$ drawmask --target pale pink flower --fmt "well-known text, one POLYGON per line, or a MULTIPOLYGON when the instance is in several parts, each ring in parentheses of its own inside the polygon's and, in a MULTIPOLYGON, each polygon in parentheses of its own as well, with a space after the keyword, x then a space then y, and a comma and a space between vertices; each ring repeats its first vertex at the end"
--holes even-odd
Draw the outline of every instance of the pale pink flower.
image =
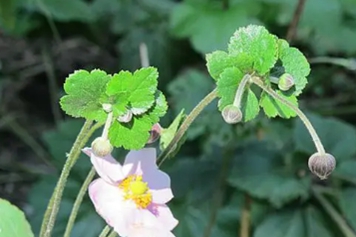
POLYGON ((89 156, 93 165, 100 177, 91 183, 89 189, 89 195, 97 211, 114 230, 122 237, 174 237, 171 231, 178 223, 165 203, 171 200, 173 196, 170 186, 170 179, 167 174, 159 170, 156 164, 156 150, 153 148, 147 148, 137 151, 130 151, 127 155, 123 166, 119 163, 110 155, 103 157, 95 156, 91 148, 86 148, 82 151, 89 156))

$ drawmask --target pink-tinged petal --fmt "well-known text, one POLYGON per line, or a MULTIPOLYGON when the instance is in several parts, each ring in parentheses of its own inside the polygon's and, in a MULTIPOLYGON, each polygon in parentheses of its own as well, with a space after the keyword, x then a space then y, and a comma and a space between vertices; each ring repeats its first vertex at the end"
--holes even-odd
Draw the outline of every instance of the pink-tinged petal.
POLYGON ((174 218, 174 217, 171 211, 167 205, 159 205, 153 204, 149 209, 156 217, 158 220, 158 221, 162 223, 164 227, 168 229, 170 231, 174 229, 177 225, 178 224, 178 220, 174 218))
POLYGON ((165 173, 161 171, 156 169, 157 170, 150 170, 143 173, 143 181, 147 182, 149 187, 152 194, 152 202, 158 204, 164 204, 171 200, 173 198, 173 194, 171 188, 171 184, 170 177, 165 173))
POLYGON ((112 183, 110 184, 115 184, 125 178, 123 174, 122 167, 110 154, 104 157, 99 157, 97 156, 93 153, 91 148, 85 148, 84 147, 83 152, 89 156, 90 156, 91 162, 93 165, 96 171, 99 175, 102 178, 107 182, 112 183))
POLYGON ((124 194, 122 190, 117 186, 111 185, 100 178, 95 180, 90 184, 89 189, 89 195, 93 203, 95 208, 99 215, 103 217, 107 224, 113 227, 115 231, 119 233, 122 236, 126 236, 128 232, 129 224, 125 219, 133 214, 132 213, 136 208, 135 204, 132 202, 124 200, 123 196, 124 194))
POLYGON ((131 223, 128 234, 128 237, 174 237, 174 235, 164 226, 162 222, 159 221, 153 213, 146 209, 136 209, 134 215, 132 215, 130 220, 128 221, 131 223))
POLYGON ((158 168, 156 162, 156 149, 154 148, 143 148, 143 149, 136 151, 131 151, 127 154, 123 168, 123 172, 126 176, 132 174, 136 174, 140 175, 147 170, 156 169, 158 168))

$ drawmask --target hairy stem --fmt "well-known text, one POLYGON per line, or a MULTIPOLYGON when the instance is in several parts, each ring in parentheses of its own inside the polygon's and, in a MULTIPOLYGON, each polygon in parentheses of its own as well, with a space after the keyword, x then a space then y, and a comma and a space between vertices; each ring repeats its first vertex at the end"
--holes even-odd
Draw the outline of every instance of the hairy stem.
POLYGON ((96 173, 94 168, 91 168, 91 169, 86 178, 78 194, 73 206, 68 222, 66 228, 65 232, 64 237, 70 237, 71 232, 73 227, 81 204, 88 188, 88 187, 90 184, 96 173))
POLYGON ((57 183, 46 210, 42 224, 40 233, 40 237, 51 237, 51 232, 53 228, 59 208, 65 185, 71 169, 75 163, 80 154, 81 149, 85 144, 88 140, 91 134, 90 132, 90 128, 93 122, 90 120, 86 120, 72 147, 67 159, 65 163, 60 176, 57 183))
POLYGON ((303 11, 306 0, 299 0, 293 16, 293 18, 290 24, 287 32, 287 36, 286 37, 287 41, 291 42, 293 39, 296 33, 297 28, 298 24, 299 21, 303 11))
POLYGON ((215 89, 211 92, 204 98, 200 102, 191 112, 185 119, 175 135, 172 140, 166 148, 166 149, 162 151, 162 152, 158 158, 159 161, 160 159, 160 166, 164 161, 164 160, 168 158, 170 154, 174 149, 173 149, 183 136, 189 127, 192 123, 198 116, 203 110, 203 109, 211 103, 217 96, 217 89, 215 89))
POLYGON ((99 237, 107 237, 107 236, 110 231, 111 227, 107 225, 106 225, 100 234, 99 237))
POLYGON ((245 194, 244 197, 244 202, 240 224, 240 237, 249 237, 250 235, 250 225, 251 207, 251 199, 248 194, 245 194))
POLYGON ((320 139, 311 123, 304 113, 297 107, 296 106, 279 95, 272 89, 264 85, 262 81, 257 77, 252 77, 252 81, 267 93, 275 99, 278 100, 290 108, 294 111, 295 111, 305 125, 312 138, 317 150, 319 154, 325 154, 325 150, 322 144, 320 139))
POLYGON ((326 211, 339 227, 345 237, 356 237, 356 235, 351 228, 350 228, 342 217, 336 210, 332 205, 321 193, 318 189, 314 187, 312 190, 315 197, 323 207, 326 211))
POLYGON ((117 232, 116 234, 115 230, 112 230, 110 234, 109 233, 108 237, 117 237, 117 232))
POLYGON ((107 120, 106 120, 104 128, 102 134, 102 138, 107 139, 108 137, 109 129, 112 123, 113 117, 113 112, 110 112, 108 115, 107 120))
POLYGON ((251 76, 248 74, 246 74, 241 81, 236 92, 234 100, 233 105, 239 108, 241 107, 241 102, 243 94, 244 93, 247 82, 250 80, 251 76))

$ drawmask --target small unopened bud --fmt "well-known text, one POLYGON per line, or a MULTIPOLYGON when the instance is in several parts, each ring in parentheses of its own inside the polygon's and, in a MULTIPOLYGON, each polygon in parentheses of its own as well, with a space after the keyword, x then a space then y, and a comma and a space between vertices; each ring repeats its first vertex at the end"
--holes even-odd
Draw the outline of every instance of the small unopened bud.
POLYGON ((150 144, 154 142, 159 138, 162 131, 162 128, 159 123, 155 123, 150 131, 150 136, 148 141, 147 144, 150 144))
POLYGON ((292 87, 295 85, 294 79, 293 76, 287 73, 284 73, 279 79, 278 85, 279 89, 283 91, 287 91, 292 87))
POLYGON ((322 180, 327 178, 332 172, 334 169, 336 165, 336 161, 334 157, 330 154, 327 153, 323 154, 317 153, 315 153, 309 158, 308 163, 309 169, 322 180))
POLYGON ((225 107, 222 112, 222 116, 225 121, 226 122, 230 124, 235 124, 241 121, 243 116, 241 111, 237 106, 233 105, 229 105, 225 107))
POLYGON ((119 116, 117 119, 119 122, 126 123, 130 122, 133 116, 132 112, 131 110, 127 110, 129 111, 123 115, 119 116))
POLYGON ((98 137, 93 141, 91 145, 93 153, 97 156, 102 157, 103 157, 110 154, 112 152, 113 148, 109 140, 102 137, 98 137))
POLYGON ((108 113, 112 112, 112 105, 110 104, 104 103, 106 104, 102 104, 102 107, 104 111, 108 113))

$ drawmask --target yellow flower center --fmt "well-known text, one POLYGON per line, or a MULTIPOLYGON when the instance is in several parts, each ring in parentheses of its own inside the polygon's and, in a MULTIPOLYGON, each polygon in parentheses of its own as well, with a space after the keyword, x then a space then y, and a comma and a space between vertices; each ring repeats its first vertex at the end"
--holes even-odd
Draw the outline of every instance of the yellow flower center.
POLYGON ((136 206, 140 208, 147 208, 147 206, 151 203, 152 199, 152 195, 149 190, 147 183, 142 181, 142 176, 140 175, 130 175, 122 181, 119 185, 119 187, 123 189, 125 193, 124 198, 126 200, 130 199, 135 202, 136 206))

